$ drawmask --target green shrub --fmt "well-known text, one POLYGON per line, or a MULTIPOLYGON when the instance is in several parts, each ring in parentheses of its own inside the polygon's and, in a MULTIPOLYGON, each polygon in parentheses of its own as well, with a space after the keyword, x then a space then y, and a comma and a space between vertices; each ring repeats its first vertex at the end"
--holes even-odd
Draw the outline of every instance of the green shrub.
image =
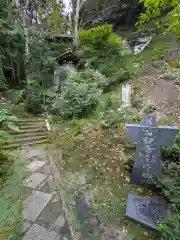
POLYGON ((172 147, 167 147, 162 149, 162 152, 164 157, 169 159, 169 161, 174 161, 179 162, 180 156, 180 131, 178 131, 178 135, 177 133, 174 144, 172 147))
POLYGON ((130 51, 127 51, 127 45, 123 39, 112 31, 112 25, 103 25, 84 31, 80 32, 80 48, 78 53, 82 60, 84 57, 84 60, 90 68, 94 68, 99 70, 103 74, 107 77, 111 78, 110 82, 112 81, 111 85, 127 80, 131 77, 131 73, 128 72, 129 67, 127 63, 125 56, 130 51))
POLYGON ((0 126, 1 130, 2 128, 4 129, 17 131, 19 130, 17 126, 17 118, 11 114, 11 112, 7 109, 1 109, 0 112, 0 126))
POLYGON ((97 73, 90 70, 89 70, 85 72, 75 73, 71 75, 70 75, 66 82, 62 85, 61 92, 60 94, 56 96, 55 102, 53 104, 51 112, 56 115, 58 115, 63 119, 72 118, 78 116, 83 116, 88 114, 91 113, 91 112, 93 108, 98 102, 102 92, 101 87, 105 82, 105 81, 102 76, 97 73))
POLYGON ((7 89, 6 80, 3 73, 2 73, 0 69, 0 91, 6 90, 7 89))
POLYGON ((8 151, 3 150, 2 147, 5 141, 9 136, 8 130, 18 130, 17 124, 17 119, 6 109, 1 109, 0 112, 0 194, 0 207, 1 211, 0 218, 0 239, 11 239, 11 237, 19 235, 21 230, 22 224, 22 192, 21 184, 25 176, 24 173, 24 166, 17 158, 13 152, 12 156, 8 151))
POLYGON ((80 44, 81 43, 83 45, 90 45, 96 48, 100 48, 99 47, 102 49, 108 42, 108 40, 112 32, 112 25, 108 24, 107 24, 105 25, 104 25, 89 29, 90 30, 84 30, 79 33, 80 44))
POLYGON ((101 127, 104 128, 119 128, 120 124, 135 122, 139 121, 140 119, 138 112, 134 109, 128 108, 121 108, 122 102, 122 97, 120 93, 119 92, 115 92, 113 93, 109 93, 105 94, 101 100, 99 105, 96 111, 96 114, 101 127))
POLYGON ((43 106, 43 98, 44 96, 42 87, 41 87, 39 82, 36 80, 31 80, 27 85, 23 92, 22 91, 21 99, 18 101, 24 101, 25 105, 25 109, 26 108, 28 112, 35 114, 38 114, 43 112, 44 111, 43 106))
POLYGON ((5 143, 10 136, 8 132, 10 130, 17 131, 19 130, 17 126, 17 118, 12 115, 7 109, 1 109, 0 112, 0 187, 2 182, 11 172, 12 165, 13 163, 13 159, 6 154, 7 153, 3 151, 2 148, 5 143))
POLYGON ((25 167, 22 161, 13 153, 13 157, 12 155, 11 157, 9 153, 6 154, 8 160, 9 159, 13 159, 13 164, 9 165, 6 162, 6 167, 10 169, 11 169, 11 175, 10 173, 6 180, 2 182, 4 183, 0 185, 1 196, 0 207, 1 211, 0 220, 0 239, 4 240, 15 239, 20 239, 20 234, 22 230, 23 222, 22 211, 23 207, 24 189, 22 186, 22 183, 25 176, 25 167))
POLYGON ((157 186, 161 190, 163 197, 164 195, 171 205, 173 212, 172 216, 164 221, 165 222, 160 225, 162 234, 161 240, 178 240, 180 236, 180 185, 180 177, 179 179, 180 171, 180 165, 173 162, 172 162, 166 165, 165 164, 164 174, 158 179, 157 186))

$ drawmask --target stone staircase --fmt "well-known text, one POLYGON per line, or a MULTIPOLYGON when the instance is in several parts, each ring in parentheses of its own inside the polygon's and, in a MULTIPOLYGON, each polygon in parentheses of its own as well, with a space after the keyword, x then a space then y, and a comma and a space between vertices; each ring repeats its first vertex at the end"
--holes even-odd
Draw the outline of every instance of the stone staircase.
POLYGON ((19 119, 18 122, 19 131, 17 132, 11 131, 11 137, 8 141, 5 147, 6 149, 11 148, 21 147, 23 146, 30 145, 28 146, 39 144, 43 144, 48 143, 48 133, 45 122, 44 118, 40 118, 31 117, 27 118, 19 119))

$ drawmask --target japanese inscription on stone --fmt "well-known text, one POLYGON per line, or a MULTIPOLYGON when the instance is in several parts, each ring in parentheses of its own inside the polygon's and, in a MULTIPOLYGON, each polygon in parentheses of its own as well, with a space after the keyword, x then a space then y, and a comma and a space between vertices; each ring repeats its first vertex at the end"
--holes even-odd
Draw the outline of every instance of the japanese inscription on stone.
POLYGON ((160 230, 159 228, 159 224, 166 218, 171 215, 171 210, 168 206, 165 201, 159 200, 158 197, 143 197, 132 194, 128 194, 128 204, 126 212, 126 215, 130 218, 134 220, 142 223, 149 227, 154 228, 152 229, 160 230))
POLYGON ((169 146, 173 144, 173 141, 178 129, 174 126, 162 126, 158 127, 156 124, 155 118, 150 116, 143 116, 143 123, 138 125, 127 124, 126 127, 129 141, 133 142, 136 141, 137 145, 134 164, 132 172, 132 177, 131 179, 132 183, 138 185, 154 189, 154 185, 150 181, 150 177, 159 177, 162 172, 163 167, 162 167, 160 147, 163 146, 169 146))

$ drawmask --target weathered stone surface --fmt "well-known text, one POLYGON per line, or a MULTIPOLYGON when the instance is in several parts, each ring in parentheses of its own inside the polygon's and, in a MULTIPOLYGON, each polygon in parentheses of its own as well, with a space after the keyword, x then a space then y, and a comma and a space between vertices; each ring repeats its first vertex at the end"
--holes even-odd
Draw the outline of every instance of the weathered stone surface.
POLYGON ((63 240, 68 240, 70 239, 65 236, 63 236, 63 240))
POLYGON ((51 224, 50 230, 60 233, 61 229, 64 225, 66 221, 65 222, 64 214, 61 214, 52 225, 51 224))
POLYGON ((45 156, 45 152, 43 148, 30 148, 26 150, 23 150, 23 154, 25 157, 26 158, 33 158, 34 157, 41 156, 41 157, 45 156))
POLYGON ((56 192, 51 193, 53 194, 52 202, 59 202, 61 205, 62 207, 62 202, 59 196, 59 194, 60 193, 56 192))
MULTIPOLYGON (((43 227, 49 228, 56 220, 58 217, 62 212, 62 207, 61 202, 52 202, 53 197, 51 200, 43 210, 39 216, 36 221, 37 224, 43 227)), ((53 228, 52 230, 54 231, 53 228)))
POLYGON ((156 119, 154 117, 145 115, 143 118, 143 122, 140 124, 134 125, 136 124, 127 124, 126 127, 128 135, 128 140, 132 142, 136 142, 137 146, 133 168, 131 181, 133 185, 134 184, 141 186, 146 187, 153 190, 156 186, 146 177, 148 176, 153 178, 157 178, 161 175, 163 168, 161 158, 161 154, 160 150, 161 146, 170 146, 173 144, 174 138, 178 130, 176 126, 162 126, 158 127, 156 123, 156 119))
POLYGON ((40 173, 42 173, 46 175, 50 175, 52 172, 51 166, 48 164, 47 164, 43 166, 37 171, 40 173))
POLYGON ((45 192, 50 193, 57 191, 57 187, 55 182, 54 181, 52 176, 49 176, 47 180, 40 185, 38 189, 41 191, 45 192))
POLYGON ((129 194, 128 197, 128 204, 126 212, 126 216, 147 226, 154 229, 159 230, 160 230, 159 225, 163 220, 171 215, 171 211, 167 204, 163 201, 158 199, 158 197, 143 197, 133 194, 129 194))
POLYGON ((24 202, 23 216, 26 220, 35 221, 42 211, 44 209, 51 199, 52 198, 52 194, 45 193, 37 191, 34 191, 24 202))
POLYGON ((35 172, 40 169, 40 168, 46 164, 45 160, 43 163, 43 161, 39 161, 35 160, 36 161, 32 161, 27 167, 31 172, 35 172))
POLYGON ((46 178, 47 180, 47 176, 43 174, 39 173, 33 173, 31 176, 24 181, 24 185, 30 188, 36 189, 37 187, 45 181, 46 178))
POLYGON ((60 240, 61 236, 58 234, 52 231, 48 231, 48 230, 36 224, 34 224, 29 230, 25 236, 24 236, 23 240, 60 240))

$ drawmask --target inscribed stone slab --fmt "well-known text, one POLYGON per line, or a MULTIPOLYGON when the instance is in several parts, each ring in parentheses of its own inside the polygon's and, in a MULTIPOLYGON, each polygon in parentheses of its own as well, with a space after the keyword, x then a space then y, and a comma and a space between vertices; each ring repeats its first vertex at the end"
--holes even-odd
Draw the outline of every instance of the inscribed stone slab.
POLYGON ((132 172, 131 183, 139 186, 146 187, 153 190, 157 187, 150 181, 149 178, 155 179, 161 175, 163 168, 161 158, 161 146, 171 146, 178 131, 177 127, 173 126, 162 126, 158 127, 156 122, 156 118, 152 116, 144 115, 142 123, 138 124, 126 124, 126 128, 128 136, 128 140, 131 142, 136 142, 137 144, 135 159, 132 172))
POLYGON ((133 220, 134 220, 143 224, 148 227, 152 228, 156 230, 159 230, 159 225, 162 221, 164 219, 170 216, 171 215, 171 211, 169 207, 163 202, 159 201, 157 197, 143 197, 136 195, 132 194, 128 194, 128 205, 126 211, 126 216, 127 216, 133 220))
POLYGON ((34 191, 24 202, 23 217, 26 219, 34 222, 52 198, 52 194, 45 193, 37 191, 34 191))

